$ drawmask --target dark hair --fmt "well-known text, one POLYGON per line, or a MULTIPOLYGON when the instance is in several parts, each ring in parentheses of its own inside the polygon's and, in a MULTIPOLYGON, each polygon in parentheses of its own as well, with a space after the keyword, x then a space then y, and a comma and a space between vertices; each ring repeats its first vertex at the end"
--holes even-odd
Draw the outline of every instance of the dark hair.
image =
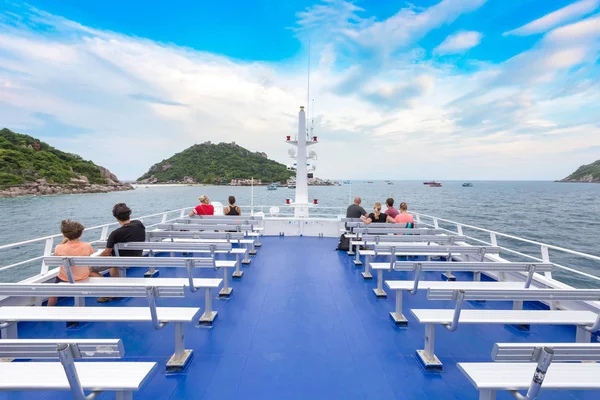
POLYGON ((407 211, 407 203, 403 202, 400 205, 400 210, 403 211, 407 211))
POLYGON ((113 208, 112 213, 115 218, 120 221, 126 221, 130 219, 131 211, 131 209, 124 203, 117 203, 113 208))
POLYGON ((61 232, 67 239, 72 240, 78 239, 83 234, 84 226, 78 222, 68 219, 61 222, 61 232))
POLYGON ((235 204, 236 200, 234 196, 229 196, 228 201, 230 205, 231 205, 235 204))
POLYGON ((394 199, 390 197, 391 198, 387 198, 385 203, 390 207, 392 207, 394 204, 394 199))

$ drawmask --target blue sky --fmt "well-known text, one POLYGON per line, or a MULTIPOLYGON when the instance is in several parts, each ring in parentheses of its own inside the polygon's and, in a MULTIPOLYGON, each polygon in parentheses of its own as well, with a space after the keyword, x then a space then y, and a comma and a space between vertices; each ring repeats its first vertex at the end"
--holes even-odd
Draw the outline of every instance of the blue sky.
POLYGON ((563 177, 580 165, 600 158, 600 0, 542 0, 288 1, 119 1, 33 0, 26 3, 0 0, 0 125, 36 136, 62 149, 74 152, 112 169, 121 179, 134 179, 158 161, 203 140, 235 142, 250 149, 267 152, 269 157, 288 164, 283 136, 296 132, 298 106, 306 103, 306 67, 310 43, 314 130, 320 136, 318 177, 392 179, 554 179, 563 177))

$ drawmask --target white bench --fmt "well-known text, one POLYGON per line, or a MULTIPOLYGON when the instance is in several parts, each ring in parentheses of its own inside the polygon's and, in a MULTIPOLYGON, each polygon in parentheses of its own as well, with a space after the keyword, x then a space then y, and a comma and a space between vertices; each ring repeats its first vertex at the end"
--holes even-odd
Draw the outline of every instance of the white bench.
MULTIPOLYGON (((120 256, 119 252, 123 250, 135 250, 148 251, 148 255, 152 257, 157 253, 168 252, 173 258, 175 252, 192 253, 210 253, 212 258, 216 254, 224 254, 235 255, 236 265, 236 269, 232 275, 235 278, 242 278, 243 272, 239 269, 240 261, 240 255, 244 255, 244 259, 242 263, 246 264, 250 262, 248 255, 248 248, 233 248, 231 243, 227 242, 198 243, 190 242, 177 242, 166 239, 165 241, 159 242, 129 242, 117 243, 114 248, 116 256, 120 256)), ((158 271, 152 268, 144 274, 147 277, 157 276, 158 271)), ((97 243, 99 247, 103 243, 97 243)))
MULTIPOLYGON (((189 280, 193 280, 193 272, 194 268, 212 268, 216 270, 223 268, 223 287, 219 293, 220 296, 229 296, 233 289, 229 285, 229 275, 227 271, 228 268, 235 268, 238 263, 234 260, 215 260, 214 257, 150 257, 76 257, 54 256, 49 256, 43 258, 45 264, 50 267, 71 266, 75 266, 80 265, 92 267, 150 267, 158 268, 167 267, 186 268, 189 280)), ((195 291, 193 283, 189 285, 190 291, 195 291)), ((66 268, 67 274, 70 275, 70 268, 66 268)), ((69 280, 72 282, 72 276, 69 280)))
MULTIPOLYGON (((352 240, 350 246, 353 247, 373 245, 386 245, 391 246, 395 244, 401 244, 432 243, 450 245, 457 243, 466 241, 466 237, 459 235, 363 235, 360 239, 352 240)), ((358 252, 356 252, 356 256, 354 262, 355 265, 362 265, 358 252)))
POLYGON ((387 293, 383 289, 383 271, 386 270, 392 271, 397 262, 396 257, 401 256, 411 256, 424 255, 428 257, 435 256, 445 256, 449 260, 445 263, 449 268, 444 275, 449 281, 456 280, 450 271, 453 257, 457 255, 476 255, 483 262, 486 254, 499 254, 500 248, 493 246, 462 246, 430 244, 422 243, 406 244, 398 243, 391 245, 375 245, 373 250, 359 250, 360 254, 366 255, 365 266, 365 270, 363 274, 363 279, 372 279, 370 268, 377 271, 378 277, 378 282, 377 287, 374 291, 377 297, 386 297, 387 293), (370 263, 370 257, 381 255, 390 256, 389 262, 370 263))
MULTIPOLYGON (((189 278, 105 278, 91 277, 76 283, 77 284, 90 284, 99 286, 102 285, 146 285, 150 284, 164 287, 170 286, 180 287, 190 285, 189 278)), ((195 289, 204 289, 205 299, 205 308, 199 322, 203 324, 209 324, 213 322, 219 312, 212 310, 212 289, 218 289, 223 280, 219 278, 193 278, 192 284, 195 289)))
MULTIPOLYGON (((516 289, 530 287, 535 272, 548 272, 552 270, 552 264, 548 263, 503 262, 447 262, 396 261, 393 268, 397 271, 414 271, 414 280, 386 280, 385 283, 388 288, 396 291, 396 311, 389 314, 396 324, 406 325, 407 321, 402 312, 402 291, 407 291, 414 296, 419 288, 432 289, 447 289, 451 290, 466 289, 516 289), (420 282, 422 273, 431 271, 473 272, 473 282, 439 281, 420 282), (480 282, 480 276, 482 272, 500 271, 501 275, 509 272, 522 274, 524 281, 520 282, 480 282)), ((522 302, 515 300, 514 309, 522 309, 522 302)), ((381 283, 378 278, 378 289, 382 290, 381 283)))
POLYGON ((192 350, 185 349, 184 334, 184 323, 193 322, 200 309, 196 308, 172 307, 156 307, 156 297, 184 297, 185 290, 184 286, 150 286, 149 282, 144 285, 106 285, 74 284, 29 284, 15 283, 13 284, 0 284, 0 296, 36 296, 99 297, 103 296, 112 297, 146 297, 149 307, 16 307, 8 306, 0 307, 0 330, 3 338, 16 339, 18 335, 17 327, 19 322, 41 321, 58 322, 62 321, 107 322, 151 322, 155 330, 160 330, 170 322, 174 323, 175 352, 167 364, 167 370, 172 371, 184 370, 192 355, 192 350))
MULTIPOLYGON (((154 362, 78 362, 74 364, 81 390, 87 390, 95 392, 110 391, 116 392, 116 400, 133 400, 133 392, 139 390, 152 374, 158 364, 154 362)), ((22 362, 20 363, 0 363, 0 390, 7 391, 39 391, 62 390, 66 391, 72 389, 62 364, 57 362, 22 362)), ((82 397, 74 398, 83 400, 82 397)))
POLYGON ((497 363, 458 363, 457 366, 480 392, 479 400, 496 400, 496 391, 509 391, 516 399, 537 399, 541 389, 580 390, 600 389, 600 383, 598 379, 600 371, 600 365, 595 363, 600 360, 600 344, 580 343, 495 343, 491 358, 497 363), (592 362, 592 364, 564 363, 560 362, 592 362), (522 395, 519 391, 527 388, 527 395, 522 395))
MULTIPOLYGON (((12 323, 11 328, 8 332, 8 338, 17 339, 17 322, 58 322, 67 321, 90 322, 126 322, 130 323, 139 322, 153 322, 154 318, 151 310, 147 307, 22 307, 6 306, 0 308, 0 324, 12 323)), ((159 323, 161 328, 170 323, 174 323, 175 351, 167 363, 167 370, 172 372, 184 370, 192 355, 192 349, 185 349, 184 323, 192 323, 200 310, 199 308, 177 307, 155 307, 156 319, 159 323)))
POLYGON ((600 329, 600 315, 590 311, 570 310, 462 310, 464 300, 529 301, 600 301, 600 290, 527 289, 466 290, 428 289, 428 300, 456 300, 455 309, 410 309, 412 313, 420 324, 425 324, 424 350, 417 350, 417 355, 426 368, 440 369, 443 365, 434 353, 435 331, 435 325, 442 325, 449 331, 455 331, 460 324, 559 325, 577 325, 576 341, 580 343, 589 342, 591 338, 591 333, 600 329))
POLYGON ((241 224, 233 222, 213 223, 210 220, 207 224, 205 220, 200 223, 179 224, 175 223, 158 224, 156 228, 169 231, 228 231, 243 232, 248 237, 253 237, 254 239, 252 247, 249 251, 250 255, 255 255, 256 251, 255 247, 261 247, 258 239, 263 228, 255 224, 241 224))
MULTIPOLYGON (((164 240, 169 239, 173 241, 177 241, 199 243, 229 243, 244 244, 250 255, 255 255, 256 253, 255 247, 259 245, 257 237, 251 237, 243 232, 224 232, 202 231, 170 231, 156 230, 146 232, 146 241, 159 240, 164 240)), ((246 264, 250 262, 246 257, 241 263, 246 264)))
POLYGON ((121 339, 4 339, 0 341, 0 358, 9 359, 54 359, 59 358, 57 348, 60 344, 66 344, 72 346, 74 357, 79 358, 121 358, 124 354, 124 348, 121 339))
MULTIPOLYGON (((394 235, 436 235, 444 233, 444 231, 440 229, 403 228, 399 227, 391 229, 372 227, 362 227, 360 228, 353 228, 351 233, 345 233, 345 237, 358 240, 361 236, 366 234, 373 235, 389 236, 394 235)), ((350 256, 355 254, 351 243, 348 253, 350 256)))

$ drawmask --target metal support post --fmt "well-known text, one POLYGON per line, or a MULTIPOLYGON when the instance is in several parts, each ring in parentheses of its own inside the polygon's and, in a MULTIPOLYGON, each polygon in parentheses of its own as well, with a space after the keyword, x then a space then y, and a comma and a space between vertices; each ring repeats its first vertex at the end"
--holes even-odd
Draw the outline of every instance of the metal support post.
POLYGON ((396 290, 395 293, 396 297, 395 306, 395 312, 390 312, 390 316, 396 325, 406 326, 408 322, 406 318, 402 312, 402 302, 403 290, 396 290))
POLYGON ((211 324, 217 316, 217 312, 212 310, 212 303, 211 288, 207 287, 205 290, 205 311, 199 320, 200 324, 211 324))
POLYGON ((18 337, 18 328, 17 330, 18 325, 17 322, 2 322, 4 323, 0 323, 0 338, 5 339, 17 339, 18 337))
POLYGON ((426 324, 425 331, 424 350, 417 350, 417 355, 419 359, 423 364, 427 370, 435 369, 437 370, 441 370, 443 365, 441 361, 437 357, 434 353, 435 337, 435 324, 426 324))
POLYGON ((161 329, 167 324, 164 322, 159 322, 157 312, 155 300, 156 294, 156 288, 151 286, 146 287, 146 292, 147 300, 149 305, 153 326, 157 330, 161 329))
POLYGON ((577 326, 576 331, 576 342, 579 343, 590 343, 591 339, 591 332, 584 327, 580 326, 577 326))
POLYGON ((239 253, 236 253, 236 263, 235 270, 232 275, 233 278, 241 278, 243 275, 243 271, 240 270, 240 260, 239 253))
POLYGON ((184 326, 183 322, 174 322, 175 347, 175 351, 168 361, 166 365, 168 373, 175 373, 184 371, 189 364, 193 351, 190 349, 185 349, 185 337, 184 326))
POLYGON ((379 297, 387 297, 387 293, 384 291, 383 286, 383 270, 378 268, 377 273, 377 288, 373 290, 376 296, 379 297))
POLYGON ((59 358, 64 370, 74 399, 81 400, 94 399, 100 392, 94 392, 86 397, 80 382, 74 362, 74 356, 78 356, 76 348, 72 345, 62 343, 57 346, 57 350, 59 358))
POLYGON ((245 244, 246 253, 245 251, 244 255, 244 259, 242 260, 242 264, 247 265, 248 263, 249 265, 251 261, 248 256, 249 254, 249 245, 247 244, 245 244))
POLYGON ((547 370, 551 363, 554 355, 554 350, 549 347, 543 347, 538 358, 538 363, 527 394, 524 396, 514 389, 509 392, 518 400, 532 400, 537 399, 547 372, 547 370))
POLYGON ((223 286, 218 295, 222 297, 226 297, 230 296, 231 292, 232 292, 233 288, 229 286, 229 278, 227 268, 223 268, 223 286))
MULTIPOLYGON (((149 278, 158 276, 159 272, 155 267, 151 266, 144 274, 144 277, 149 278)), ((154 257, 154 252, 155 251, 151 250, 149 252, 149 257, 154 257)), ((164 214, 163 217, 164 219, 166 216, 166 214, 164 214)), ((172 258, 175 255, 171 255, 172 258)))
POLYGON ((363 278, 366 280, 372 279, 372 275, 370 271, 370 255, 365 255, 365 271, 363 272, 362 273, 363 278))
MULTIPOLYGON (((356 266, 361 266, 362 264, 362 260, 361 262, 360 257, 358 249, 358 245, 356 245, 356 248, 354 252, 355 256, 355 257, 354 261, 353 261, 356 266)), ((352 243, 350 247, 351 249, 352 247, 352 243)), ((366 247, 366 243, 365 241, 365 245, 366 247)), ((349 252, 348 254, 350 254, 349 252)))

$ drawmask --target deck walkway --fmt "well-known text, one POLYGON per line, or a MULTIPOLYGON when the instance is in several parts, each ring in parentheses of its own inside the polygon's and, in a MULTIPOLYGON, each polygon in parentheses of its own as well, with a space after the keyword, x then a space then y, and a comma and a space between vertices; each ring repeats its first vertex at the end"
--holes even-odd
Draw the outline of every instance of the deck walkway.
MULTIPOLYGON (((287 399, 378 399, 478 399, 478 393, 457 368, 456 361, 489 361, 494 342, 569 342, 575 339, 575 327, 532 326, 528 333, 512 327, 492 325, 464 325, 452 334, 439 328, 436 334, 436 353, 445 365, 443 373, 424 373, 414 357, 415 349, 423 347, 424 328, 408 312, 409 328, 396 327, 389 318, 388 313, 394 310, 394 292, 390 291, 388 299, 377 299, 372 292, 376 281, 365 281, 346 253, 333 251, 338 239, 303 237, 264 237, 262 247, 241 280, 233 280, 234 292, 230 299, 215 299, 212 306, 220 313, 212 327, 186 327, 186 347, 194 349, 194 356, 186 375, 164 376, 164 365, 172 350, 173 325, 156 332, 149 324, 100 323, 86 324, 77 329, 66 330, 63 323, 26 323, 19 326, 20 338, 123 338, 126 360, 157 361, 160 365, 157 372, 140 392, 133 396, 137 399, 287 399)), ((70 399, 70 393, 0 392, 0 399, 70 399)), ((542 391, 542 399, 598 399, 598 392, 542 391)), ((406 308, 453 307, 450 303, 438 301, 433 304, 425 299, 426 291, 421 291, 415 296, 404 296, 406 308)), ((157 299, 161 306, 203 305, 203 294, 199 292, 182 299, 157 299)), ((145 306, 145 299, 128 299, 103 306, 145 306)), ((467 303, 466 308, 511 307, 509 303, 467 303)), ((183 276, 186 271, 162 269, 160 277, 183 276)), ((197 272, 199 277, 221 276, 221 272, 203 270, 197 272)), ((384 279, 401 279, 407 277, 406 273, 386 273, 384 279)), ((423 279, 439 279, 439 274, 431 273, 423 279)), ((512 399, 507 393, 499 393, 498 399, 512 399)), ((95 299, 88 299, 89 306, 97 306, 95 299)), ((102 394, 99 399, 111 399, 110 394, 102 394)), ((138 271, 128 276, 141 276, 143 271, 138 271)), ((67 306, 70 300, 65 300, 58 305, 67 306)))

